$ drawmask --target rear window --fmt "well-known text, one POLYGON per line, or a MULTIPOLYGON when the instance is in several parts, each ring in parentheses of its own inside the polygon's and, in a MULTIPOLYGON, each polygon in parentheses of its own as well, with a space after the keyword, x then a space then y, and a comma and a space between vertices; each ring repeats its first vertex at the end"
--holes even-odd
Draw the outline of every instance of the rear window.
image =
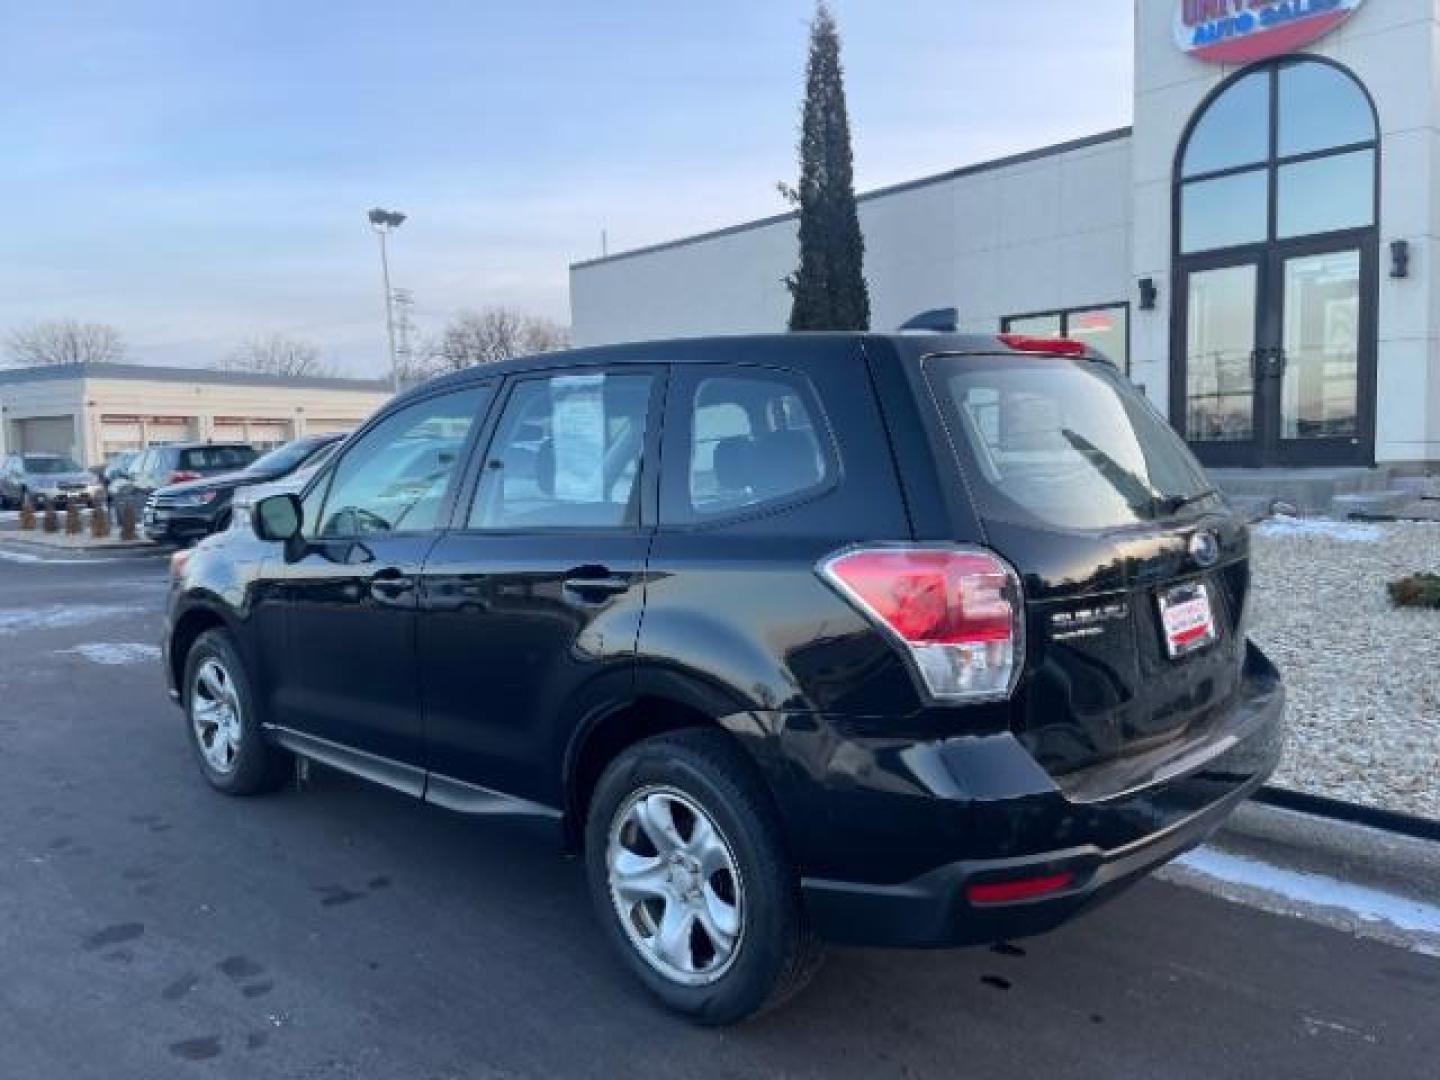
POLYGON ((256 460, 257 454, 251 446, 234 446, 216 445, 186 449, 180 452, 180 469, 193 470, 241 469, 256 460))
POLYGON ((1077 529, 1108 528, 1154 520, 1172 513, 1178 502, 1201 498, 1211 485, 1186 446, 1147 400, 1108 365, 1058 357, 931 357, 925 367, 982 517, 1077 529))

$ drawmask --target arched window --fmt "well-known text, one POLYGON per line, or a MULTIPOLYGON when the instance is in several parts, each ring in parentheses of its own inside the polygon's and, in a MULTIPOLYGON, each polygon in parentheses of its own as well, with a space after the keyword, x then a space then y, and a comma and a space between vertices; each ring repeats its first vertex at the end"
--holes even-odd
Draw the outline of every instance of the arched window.
POLYGON ((1371 226, 1375 224, 1378 138, 1374 108, 1360 84, 1341 67, 1325 61, 1300 58, 1274 62, 1245 71, 1222 88, 1197 115, 1181 148, 1177 177, 1179 193, 1179 253, 1189 254, 1371 226))

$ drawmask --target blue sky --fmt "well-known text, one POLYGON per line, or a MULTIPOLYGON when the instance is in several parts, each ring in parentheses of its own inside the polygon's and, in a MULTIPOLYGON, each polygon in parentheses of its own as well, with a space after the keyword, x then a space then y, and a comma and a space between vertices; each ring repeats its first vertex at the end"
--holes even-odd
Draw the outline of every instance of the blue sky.
MULTIPOLYGON (((377 203, 411 214, 392 247, 394 284, 414 290, 421 329, 435 329, 458 309, 500 302, 566 320, 568 263, 598 254, 602 228, 616 251, 780 211, 776 181, 791 180, 810 2, 801 0, 471 2, 73 2, 44 4, 5 0, 0 16, 6 59, 0 70, 0 201, 10 212, 0 238, 0 329, 64 314, 122 327, 138 361, 208 365, 244 337, 278 331, 315 340, 338 367, 357 374, 380 371, 384 353, 378 258, 363 213, 377 203)), ((1132 0, 835 0, 843 37, 859 186, 866 189, 1130 122, 1132 0)))

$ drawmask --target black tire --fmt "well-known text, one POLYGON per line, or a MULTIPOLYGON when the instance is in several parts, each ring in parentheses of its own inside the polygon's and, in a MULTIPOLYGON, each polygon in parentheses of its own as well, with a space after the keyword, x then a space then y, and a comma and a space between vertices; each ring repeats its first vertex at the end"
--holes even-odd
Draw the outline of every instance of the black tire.
POLYGON ((213 788, 228 795, 246 796, 270 792, 282 787, 293 773, 293 756, 267 741, 263 733, 257 707, 243 662, 228 633, 215 628, 198 636, 186 659, 182 695, 187 736, 203 775, 213 788), (196 723, 196 711, 208 698, 200 680, 202 669, 212 662, 223 671, 232 690, 238 716, 238 741, 228 768, 218 767, 207 753, 201 730, 205 725, 196 723))
POLYGON ((606 769, 596 788, 588 813, 585 849, 591 900, 606 935, 632 972, 668 1007, 706 1025, 733 1024, 782 1003, 809 983, 823 959, 823 951, 806 920, 796 874, 784 844, 775 809, 752 763, 722 730, 690 729, 648 739, 626 750, 606 769), (611 891, 607 860, 612 827, 636 794, 652 788, 672 789, 698 805, 716 826, 737 867, 743 887, 738 944, 727 969, 707 985, 684 985, 658 970, 625 929, 611 891))

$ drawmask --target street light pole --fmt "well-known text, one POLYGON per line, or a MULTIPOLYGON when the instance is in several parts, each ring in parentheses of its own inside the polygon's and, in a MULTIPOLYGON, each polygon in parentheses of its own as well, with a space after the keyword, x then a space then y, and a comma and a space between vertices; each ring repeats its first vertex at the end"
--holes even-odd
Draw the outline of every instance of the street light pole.
POLYGON ((393 310, 393 293, 391 288, 388 261, 387 236, 406 221, 406 214, 376 208, 369 211, 368 219, 379 240, 385 301, 386 322, 392 387, 393 392, 399 393, 400 385, 393 310))

